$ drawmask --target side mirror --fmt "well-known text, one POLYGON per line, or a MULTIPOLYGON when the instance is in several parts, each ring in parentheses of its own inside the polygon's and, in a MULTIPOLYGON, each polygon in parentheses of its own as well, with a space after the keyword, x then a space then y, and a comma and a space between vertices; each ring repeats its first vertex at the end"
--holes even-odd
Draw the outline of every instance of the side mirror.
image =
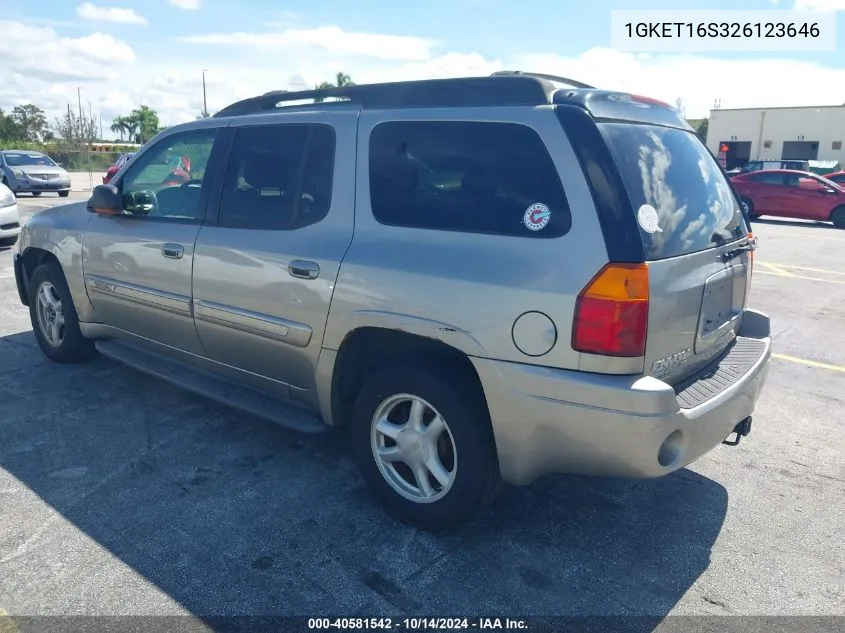
POLYGON ((115 186, 108 184, 104 184, 95 186, 87 204, 87 210, 92 213, 96 213, 102 215, 111 215, 120 214, 123 209, 123 202, 119 191, 115 186))

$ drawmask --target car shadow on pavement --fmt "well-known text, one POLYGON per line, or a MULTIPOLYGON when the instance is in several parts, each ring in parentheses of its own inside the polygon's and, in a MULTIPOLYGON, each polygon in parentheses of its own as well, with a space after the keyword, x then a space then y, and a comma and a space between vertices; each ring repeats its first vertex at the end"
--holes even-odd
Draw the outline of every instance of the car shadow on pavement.
POLYGON ((172 600, 195 617, 231 616, 324 615, 359 617, 414 615, 443 616, 646 616, 628 630, 651 631, 705 571, 728 508, 724 487, 687 469, 658 480, 629 481, 553 476, 526 488, 507 488, 494 508, 459 534, 431 535, 388 519, 370 497, 348 456, 342 433, 305 437, 205 401, 101 357, 86 365, 56 366, 43 358, 30 332, 0 338, 0 490, 7 490, 0 508, 0 573, 12 583, 3 606, 11 613, 179 613, 172 600))

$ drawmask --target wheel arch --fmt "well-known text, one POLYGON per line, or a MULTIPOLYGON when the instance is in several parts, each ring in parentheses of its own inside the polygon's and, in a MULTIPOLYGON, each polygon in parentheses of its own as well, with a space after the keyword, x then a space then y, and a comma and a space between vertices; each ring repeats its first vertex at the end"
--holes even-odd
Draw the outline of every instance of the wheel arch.
POLYGON ((486 409, 486 402, 480 378, 468 354, 463 350, 439 339, 398 329, 375 326, 361 326, 347 333, 338 349, 331 374, 330 395, 331 422, 333 426, 344 426, 348 421, 356 398, 368 377, 375 372, 392 365, 405 364, 422 365, 432 367, 440 374, 444 372, 465 380, 476 397, 480 397, 486 409))
POLYGON ((838 228, 845 228, 845 204, 834 207, 831 211, 829 217, 829 221, 833 223, 838 228), (838 225, 835 219, 837 215, 844 216, 842 221, 838 225))
POLYGON ((21 255, 22 270, 23 295, 21 299, 27 307, 29 305, 30 281, 35 270, 41 265, 47 263, 55 263, 61 270, 61 264, 59 259, 56 254, 48 250, 37 247, 27 247, 21 255))

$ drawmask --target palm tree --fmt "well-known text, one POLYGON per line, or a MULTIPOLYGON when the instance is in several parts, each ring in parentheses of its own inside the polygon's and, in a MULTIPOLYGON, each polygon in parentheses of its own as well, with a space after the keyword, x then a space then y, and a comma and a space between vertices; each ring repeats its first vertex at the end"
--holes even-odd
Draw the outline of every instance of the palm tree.
POLYGON ((111 131, 119 134, 121 142, 123 141, 124 133, 128 131, 127 121, 125 117, 116 117, 110 127, 111 131))
POLYGON ((127 134, 129 142, 137 142, 137 137, 139 128, 139 124, 137 120, 131 116, 124 118, 124 128, 127 134))
MULTIPOLYGON (((342 72, 337 72, 334 82, 327 82, 325 81, 315 86, 315 90, 321 90, 346 87, 355 85, 350 76, 342 72)), ((322 97, 317 97, 313 100, 317 103, 323 102, 325 99, 322 97)))
POLYGON ((135 130, 139 138, 139 142, 142 144, 149 140, 158 133, 160 122, 156 111, 145 105, 141 105, 132 112, 129 117, 135 125, 135 130))
POLYGON ((351 79, 349 75, 339 71, 336 75, 335 86, 339 87, 354 86, 355 84, 351 79))

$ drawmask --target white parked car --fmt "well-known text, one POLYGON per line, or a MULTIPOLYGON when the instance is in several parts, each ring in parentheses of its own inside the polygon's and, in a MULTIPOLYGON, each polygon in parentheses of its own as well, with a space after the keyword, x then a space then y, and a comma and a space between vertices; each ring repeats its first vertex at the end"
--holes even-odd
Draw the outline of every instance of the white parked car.
POLYGON ((9 246, 13 245, 17 242, 21 227, 19 212, 16 198, 11 189, 0 183, 0 247, 9 246))

